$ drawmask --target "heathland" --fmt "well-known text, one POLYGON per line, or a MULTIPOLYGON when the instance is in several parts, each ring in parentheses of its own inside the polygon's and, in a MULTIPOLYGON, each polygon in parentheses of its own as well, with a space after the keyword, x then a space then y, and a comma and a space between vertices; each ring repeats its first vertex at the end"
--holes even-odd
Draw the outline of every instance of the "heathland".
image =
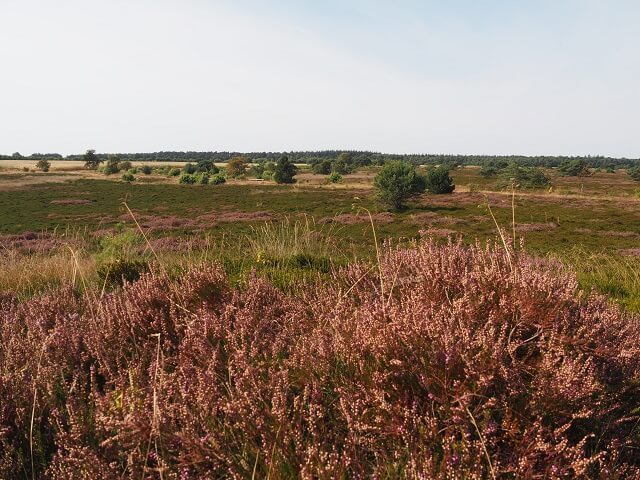
MULTIPOLYGON (((354 163, 355 154, 296 158, 295 183, 275 183, 277 164, 269 158, 253 162, 227 156, 163 163, 133 156, 107 160, 99 169, 86 169, 79 160, 50 158, 46 164, 20 158, 0 160, 0 475, 36 478, 396 478, 632 478, 640 473, 640 317, 640 187, 632 162, 609 159, 515 159, 436 157, 430 163, 444 162, 456 189, 449 194, 414 193, 398 209, 381 202, 373 181, 390 159, 354 163)), ((436 167, 419 164, 417 173, 428 176, 436 167)))

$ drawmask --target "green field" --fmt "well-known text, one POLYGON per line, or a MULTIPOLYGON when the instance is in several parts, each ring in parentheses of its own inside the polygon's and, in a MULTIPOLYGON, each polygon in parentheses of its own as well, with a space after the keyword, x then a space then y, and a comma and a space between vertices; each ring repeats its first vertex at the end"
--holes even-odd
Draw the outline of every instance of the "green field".
MULTIPOLYGON (((496 241, 499 237, 496 222, 507 236, 512 236, 515 224, 516 246, 522 241, 526 250, 535 254, 556 256, 567 261, 578 270, 585 287, 595 285, 634 308, 639 305, 637 278, 633 273, 638 264, 637 250, 640 246, 640 199, 635 196, 637 185, 622 173, 597 173, 587 178, 561 177, 549 170, 553 187, 548 190, 499 191, 495 180, 481 177, 476 167, 465 167, 452 172, 457 188, 452 195, 423 195, 397 213, 378 202, 371 184, 376 168, 368 168, 346 177, 341 185, 326 185, 322 176, 302 172, 296 185, 286 186, 265 182, 232 181, 223 185, 179 185, 176 181, 152 175, 130 184, 109 178, 79 175, 70 179, 59 174, 7 173, 0 175, 0 231, 5 247, 23 232, 47 233, 72 239, 85 257, 100 255, 106 240, 128 232, 136 236, 139 248, 130 252, 142 250, 146 260, 152 253, 144 249, 142 233, 150 240, 169 238, 184 240, 190 247, 190 259, 196 251, 202 258, 223 260, 230 270, 240 273, 256 267, 273 271, 273 261, 265 267, 249 254, 257 230, 266 223, 273 227, 283 222, 303 225, 307 234, 320 237, 333 248, 322 256, 333 262, 345 263, 355 258, 372 258, 375 253, 375 241, 406 241, 426 234, 441 241, 461 237, 463 242, 496 241)), ((172 264, 186 254, 179 249, 163 252, 163 242, 158 241, 153 253, 172 264)), ((285 280, 301 273, 297 271, 282 274, 285 280)), ((313 261, 302 270, 315 269, 313 261)), ((312 246, 306 255, 316 256, 312 246)))

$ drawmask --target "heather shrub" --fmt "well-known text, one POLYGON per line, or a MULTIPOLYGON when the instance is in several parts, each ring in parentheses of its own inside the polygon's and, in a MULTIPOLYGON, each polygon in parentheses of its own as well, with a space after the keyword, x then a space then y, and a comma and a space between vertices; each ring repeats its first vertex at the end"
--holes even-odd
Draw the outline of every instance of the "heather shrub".
POLYGON ((0 295, 0 478, 83 478, 636 478, 640 473, 638 414, 640 403, 640 319, 611 306, 603 297, 580 291, 574 275, 559 264, 499 248, 424 241, 405 248, 384 247, 378 264, 357 263, 332 273, 328 281, 307 286, 304 294, 287 295, 255 276, 233 289, 220 266, 203 267, 172 280, 161 274, 144 273, 138 281, 101 297, 81 297, 66 287, 22 303, 10 295, 0 295))

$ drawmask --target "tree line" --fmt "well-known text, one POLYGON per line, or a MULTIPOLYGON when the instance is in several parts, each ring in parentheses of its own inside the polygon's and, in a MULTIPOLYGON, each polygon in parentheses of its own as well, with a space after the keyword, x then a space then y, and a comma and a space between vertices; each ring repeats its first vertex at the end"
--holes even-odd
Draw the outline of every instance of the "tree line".
MULTIPOLYGON (((388 154, 376 152, 352 150, 323 150, 321 151, 260 152, 201 151, 170 151, 109 154, 111 153, 96 153, 96 156, 104 161, 110 156, 115 155, 124 161, 165 162, 176 161, 197 163, 202 160, 208 160, 219 163, 225 163, 233 158, 241 156, 251 163, 262 161, 271 161, 276 162, 285 154, 291 162, 316 165, 326 161, 333 161, 340 158, 347 159, 355 166, 382 165, 390 161, 403 161, 418 165, 440 165, 463 166, 470 165, 481 166, 498 163, 516 163, 523 167, 557 167, 572 161, 581 161, 590 168, 631 168, 640 166, 640 159, 636 159, 600 156, 572 156, 476 155, 420 154, 388 154)), ((84 161, 84 153, 65 156, 57 153, 35 153, 26 157, 17 152, 11 155, 0 155, 0 159, 59 160, 71 160, 84 161)))

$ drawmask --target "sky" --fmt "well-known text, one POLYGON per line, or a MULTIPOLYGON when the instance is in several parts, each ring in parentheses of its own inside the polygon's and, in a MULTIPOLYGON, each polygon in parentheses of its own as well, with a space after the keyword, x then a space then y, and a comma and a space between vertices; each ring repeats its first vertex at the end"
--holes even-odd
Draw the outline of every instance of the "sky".
POLYGON ((636 0, 407 0, 385 1, 341 0, 0 0, 0 153, 80 153, 91 147, 99 152, 144 152, 166 150, 226 151, 272 151, 350 149, 398 153, 514 154, 535 155, 600 155, 640 158, 640 3, 636 0))

